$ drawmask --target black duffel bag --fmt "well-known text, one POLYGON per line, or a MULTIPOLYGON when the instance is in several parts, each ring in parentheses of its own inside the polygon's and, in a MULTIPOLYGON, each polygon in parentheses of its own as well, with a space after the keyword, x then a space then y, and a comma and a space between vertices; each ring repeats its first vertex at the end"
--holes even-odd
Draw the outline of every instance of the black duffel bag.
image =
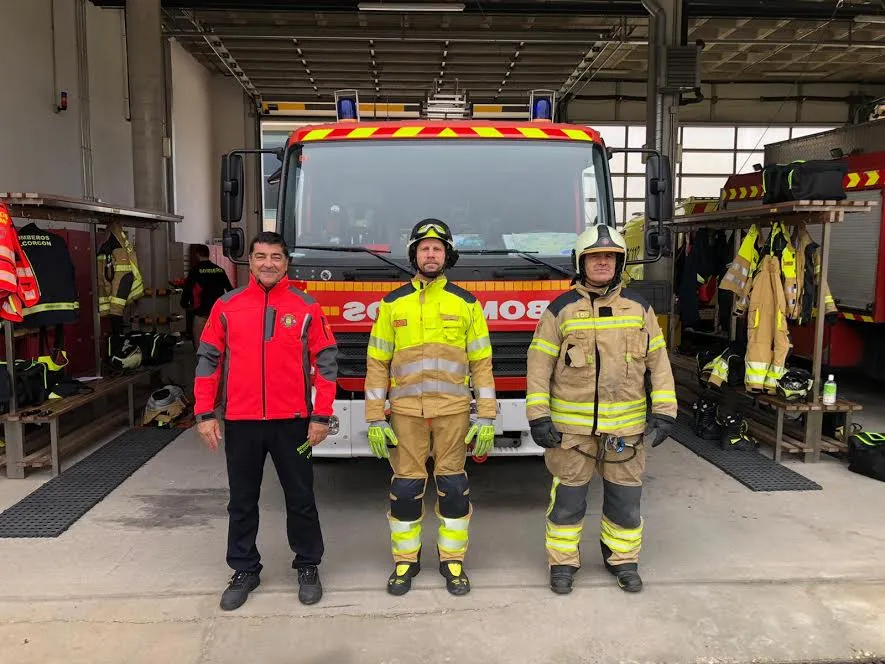
POLYGON ((885 434, 874 432, 860 432, 849 437, 848 442, 849 470, 856 473, 885 482, 885 434))
MULTIPOLYGON (((16 393, 16 405, 18 409, 42 404, 48 398, 49 392, 47 385, 46 366, 40 363, 29 360, 15 360, 16 393)), ((9 412, 12 392, 10 376, 7 363, 3 360, 0 364, 0 414, 5 414, 9 412)))
POLYGON ((762 172, 763 188, 763 204, 770 204, 798 200, 844 200, 847 196, 844 186, 844 178, 848 171, 847 163, 843 160, 812 160, 810 161, 795 161, 788 164, 770 164, 765 166, 762 172))

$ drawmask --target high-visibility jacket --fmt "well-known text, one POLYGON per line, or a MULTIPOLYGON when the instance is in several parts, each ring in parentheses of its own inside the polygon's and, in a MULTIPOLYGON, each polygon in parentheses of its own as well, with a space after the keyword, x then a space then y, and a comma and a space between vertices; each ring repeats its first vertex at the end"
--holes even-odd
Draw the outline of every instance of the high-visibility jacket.
POLYGON ((74 267, 67 244, 62 236, 40 228, 33 222, 19 229, 19 241, 31 264, 40 289, 40 303, 27 307, 24 311, 24 324, 31 327, 58 325, 75 321, 79 311, 79 303, 76 288, 74 267))
POLYGON ((797 280, 797 255, 789 234, 782 224, 774 223, 768 241, 769 252, 778 258, 781 272, 781 276, 786 308, 785 312, 788 320, 793 320, 798 316, 800 297, 799 299, 801 283, 797 280))
POLYGON ((825 315, 835 314, 838 310, 833 297, 826 282, 820 283, 821 270, 820 245, 814 241, 808 232, 805 224, 797 224, 794 230, 793 243, 796 248, 797 258, 797 279, 800 289, 796 310, 791 318, 801 325, 808 324, 816 313, 819 289, 824 288, 825 304, 825 315))
MULTIPOLYGON (((320 306, 313 297, 299 290, 285 277, 268 291, 251 276, 249 285, 229 292, 216 301, 203 332, 197 354, 194 413, 198 421, 213 418, 220 385, 224 377, 225 420, 270 420, 302 418, 328 423, 333 413, 337 374, 337 348, 334 336, 320 306)), ((292 441, 297 445, 305 441, 292 441)))
POLYGON ((99 311, 102 316, 122 316, 125 305, 143 296, 144 290, 142 276, 138 266, 136 253, 119 223, 115 222, 108 225, 108 237, 98 250, 97 259, 97 267, 99 278, 99 311))
POLYGON ((469 412, 471 400, 471 379, 478 417, 494 419, 498 413, 492 369, 492 349, 487 326, 480 303, 472 294, 441 276, 429 282, 417 278, 387 294, 380 303, 377 319, 372 328, 367 351, 367 372, 365 382, 365 415, 368 422, 385 420, 385 401, 389 397, 392 413, 428 418, 469 412))
POLYGON ((641 295, 619 286, 605 294, 576 285, 552 301, 538 323, 528 353, 526 409, 529 421, 549 416, 559 432, 586 435, 604 433, 625 436, 640 434, 645 430, 647 417, 646 370, 651 374, 651 413, 676 419, 677 409, 674 380, 662 332, 653 309, 641 295))
POLYGON ((759 229, 754 224, 749 230, 741 245, 738 253, 729 265, 720 285, 721 289, 735 293, 733 308, 733 315, 743 315, 749 303, 749 295, 752 284, 752 277, 756 270, 759 259, 759 250, 757 246, 759 235, 759 229))
POLYGON ((19 244, 17 233, 5 204, 0 200, 0 318, 16 322, 22 322, 25 308, 36 305, 40 298, 40 291, 30 262, 19 244))
POLYGON ((786 371, 785 366, 790 347, 786 315, 786 303, 780 277, 781 272, 778 259, 770 255, 762 257, 758 272, 753 282, 748 313, 748 340, 745 361, 745 387, 752 391, 764 391, 772 394, 776 393, 777 383, 786 371))

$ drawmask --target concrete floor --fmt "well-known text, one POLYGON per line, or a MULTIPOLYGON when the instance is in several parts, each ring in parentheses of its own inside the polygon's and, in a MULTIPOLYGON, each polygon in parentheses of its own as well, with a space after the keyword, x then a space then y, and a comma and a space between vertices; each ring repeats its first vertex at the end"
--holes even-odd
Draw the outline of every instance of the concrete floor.
MULTIPOLYGON (((585 533, 584 562, 574 594, 559 598, 548 591, 542 532, 550 481, 540 459, 502 459, 469 466, 475 510, 468 567, 474 590, 464 599, 447 595, 431 554, 410 595, 393 599, 383 589, 390 568, 385 509, 388 470, 381 461, 316 461, 317 493, 328 550, 321 571, 327 595, 315 608, 299 605, 285 539, 281 489, 269 464, 262 499, 263 520, 259 543, 265 567, 261 586, 240 611, 222 613, 217 601, 230 573, 224 562, 226 484, 223 454, 208 451, 187 431, 60 537, 52 540, 0 540, 0 662, 132 662, 430 663, 441 662, 738 662, 852 659, 885 654, 885 484, 849 473, 844 463, 828 458, 820 464, 787 463, 825 488, 815 492, 753 493, 672 440, 651 452, 644 496, 643 594, 631 597, 617 589, 600 564, 597 539, 601 487, 594 483, 585 533)), ((885 389, 860 395, 869 409, 859 420, 868 430, 885 430, 885 389)), ((48 478, 39 473, 22 481, 0 479, 0 508, 6 508, 48 478)), ((436 523, 429 508, 425 533, 432 539, 436 523)))

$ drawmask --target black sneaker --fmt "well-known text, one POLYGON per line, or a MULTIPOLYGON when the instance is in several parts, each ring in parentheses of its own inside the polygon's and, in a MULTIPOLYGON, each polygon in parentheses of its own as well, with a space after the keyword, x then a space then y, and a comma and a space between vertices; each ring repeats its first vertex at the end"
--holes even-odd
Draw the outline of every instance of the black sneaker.
POLYGON ((470 583, 468 578, 463 569, 463 565, 461 561, 446 561, 440 563, 440 573, 446 580, 446 588, 449 593, 456 596, 466 595, 470 590, 470 583))
POLYGON ((722 430, 720 443, 723 450, 755 451, 758 447, 758 443, 752 438, 747 435, 748 425, 744 417, 738 414, 732 414, 725 417, 722 421, 722 430))
POLYGON ((550 586, 552 591, 557 594, 568 594, 572 591, 574 576, 578 568, 570 565, 551 565, 550 570, 550 586))
POLYGON ((299 599, 302 604, 308 605, 317 603, 322 597, 323 592, 317 566, 310 565, 298 568, 297 572, 299 587, 299 599))
POLYGON ((260 585, 260 580, 259 573, 238 571, 233 574, 230 581, 227 589, 223 592, 220 604, 221 609, 228 611, 235 610, 244 604, 248 597, 249 593, 260 585))
POLYGON ((395 569, 388 579, 387 588, 388 593, 397 596, 401 596, 410 591, 412 579, 421 571, 420 563, 397 562, 395 569))
POLYGON ((721 436, 721 428, 717 420, 717 407, 716 402, 708 399, 700 398, 693 404, 694 414, 694 421, 693 432, 699 437, 705 440, 719 440, 721 436))
POLYGON ((633 593, 637 593, 641 591, 643 586, 642 580, 637 570, 626 570, 615 573, 615 574, 619 587, 626 592, 633 593))

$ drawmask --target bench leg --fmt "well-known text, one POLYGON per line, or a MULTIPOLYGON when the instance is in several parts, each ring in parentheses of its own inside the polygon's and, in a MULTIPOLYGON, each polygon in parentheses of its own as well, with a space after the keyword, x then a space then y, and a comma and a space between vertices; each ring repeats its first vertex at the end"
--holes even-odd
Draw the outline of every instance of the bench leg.
POLYGON ((822 424, 823 414, 821 411, 810 411, 806 414, 805 437, 806 448, 804 458, 804 462, 809 462, 816 463, 820 461, 822 424))
POLYGON ((6 472, 8 479, 22 479, 26 476, 23 464, 24 450, 24 425, 17 421, 8 421, 4 423, 5 436, 6 472))
POLYGON ((848 439, 851 434, 851 428, 853 421, 853 412, 849 410, 845 412, 843 435, 841 442, 847 447, 848 443, 848 439))
POLYGON ((52 476, 55 477, 59 475, 61 471, 61 464, 59 456, 59 419, 57 417, 49 420, 50 435, 52 472, 52 476))
POLYGON ((129 425, 130 429, 135 427, 135 417, 134 394, 134 387, 132 383, 130 383, 127 388, 128 398, 129 420, 129 425))
POLYGON ((775 437, 774 460, 777 463, 781 463, 783 436, 784 414, 784 410, 780 408, 776 408, 777 413, 775 437))

